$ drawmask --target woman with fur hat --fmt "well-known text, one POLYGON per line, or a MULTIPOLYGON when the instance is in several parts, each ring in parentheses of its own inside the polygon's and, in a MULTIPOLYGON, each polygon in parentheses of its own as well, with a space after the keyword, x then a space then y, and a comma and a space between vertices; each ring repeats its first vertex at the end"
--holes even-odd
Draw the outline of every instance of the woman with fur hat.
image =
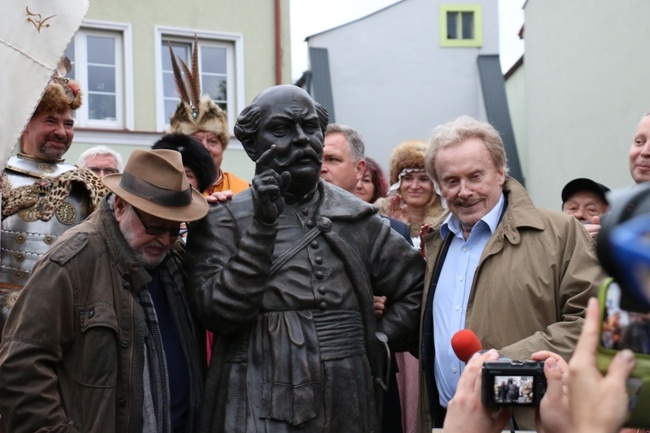
MULTIPOLYGON (((390 186, 388 197, 379 199, 375 204, 379 207, 379 212, 405 222, 409 227, 411 238, 415 247, 419 249, 420 241, 420 232, 422 225, 432 223, 442 214, 443 210, 440 199, 434 189, 433 184, 425 170, 425 158, 427 143, 416 140, 410 140, 401 143, 393 149, 390 160, 390 186)), ((403 414, 403 432, 412 432, 416 430, 415 422, 419 400, 418 359, 406 352, 395 353, 398 367, 397 379, 403 414)))
POLYGON ((388 198, 381 199, 376 203, 382 213, 405 222, 409 228, 414 245, 419 248, 420 240, 419 236, 422 225, 433 222, 442 214, 443 210, 440 199, 434 190, 433 183, 426 172, 424 163, 427 143, 417 140, 410 140, 399 144, 393 151, 390 160, 390 186, 388 198))

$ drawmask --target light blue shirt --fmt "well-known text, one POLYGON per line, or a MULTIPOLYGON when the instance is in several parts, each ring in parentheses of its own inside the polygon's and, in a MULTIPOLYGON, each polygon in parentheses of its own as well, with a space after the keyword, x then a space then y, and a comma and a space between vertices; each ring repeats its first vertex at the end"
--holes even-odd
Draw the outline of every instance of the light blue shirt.
POLYGON ((433 300, 433 308, 434 334, 433 339, 435 350, 434 371, 441 405, 446 408, 450 399, 454 396, 460 376, 465 364, 458 359, 454 353, 450 342, 453 335, 465 327, 466 310, 475 272, 486 244, 498 226, 505 202, 503 193, 495 207, 474 225, 467 240, 464 239, 463 230, 457 218, 450 214, 441 227, 440 232, 443 239, 451 232, 453 237, 441 270, 433 300))

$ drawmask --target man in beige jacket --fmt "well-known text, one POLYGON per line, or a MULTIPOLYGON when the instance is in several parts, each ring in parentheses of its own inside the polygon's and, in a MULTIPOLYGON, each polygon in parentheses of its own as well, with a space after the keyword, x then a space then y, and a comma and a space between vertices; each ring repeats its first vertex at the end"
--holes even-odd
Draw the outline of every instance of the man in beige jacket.
MULTIPOLYGON (((494 348, 503 356, 516 360, 527 360, 535 351, 548 350, 568 359, 579 337, 588 298, 596 294, 602 275, 590 237, 575 218, 558 212, 536 208, 521 185, 507 175, 508 167, 503 143, 498 132, 490 125, 465 116, 435 129, 426 158, 426 167, 451 212, 441 225, 432 228, 423 236, 427 265, 421 327, 421 382, 420 432, 430 432, 432 427, 442 425, 446 405, 453 396, 465 364, 455 356, 450 343, 451 338, 459 329, 470 329, 477 335, 485 349, 494 348)), ((534 428, 532 410, 514 413, 519 428, 534 428)))

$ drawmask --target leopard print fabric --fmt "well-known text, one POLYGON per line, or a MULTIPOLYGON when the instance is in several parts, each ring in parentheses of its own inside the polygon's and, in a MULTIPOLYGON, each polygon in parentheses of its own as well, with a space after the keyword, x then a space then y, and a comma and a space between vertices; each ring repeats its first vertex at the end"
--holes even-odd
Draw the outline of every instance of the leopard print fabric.
POLYGON ((109 191, 98 176, 86 169, 82 168, 68 171, 56 177, 48 177, 41 179, 37 179, 35 183, 11 189, 11 184, 3 173, 2 192, 2 218, 15 214, 22 209, 30 207, 40 202, 36 215, 40 219, 48 222, 70 193, 72 186, 76 184, 83 186, 89 193, 91 205, 90 213, 98 206, 102 199, 109 191))

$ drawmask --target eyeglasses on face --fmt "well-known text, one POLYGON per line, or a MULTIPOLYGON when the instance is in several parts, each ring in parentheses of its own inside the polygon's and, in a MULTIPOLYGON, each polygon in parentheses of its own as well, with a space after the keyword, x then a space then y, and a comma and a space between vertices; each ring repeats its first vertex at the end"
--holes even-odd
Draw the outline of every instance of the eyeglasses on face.
POLYGON ((153 225, 150 225, 146 223, 142 213, 137 208, 133 207, 132 208, 134 212, 140 221, 144 228, 146 233, 153 236, 159 236, 165 233, 169 233, 170 237, 178 237, 182 230, 180 223, 175 227, 169 227, 153 225))
POLYGON ((120 172, 116 168, 108 167, 85 167, 89 170, 93 172, 98 175, 103 172, 104 175, 115 174, 120 172))

